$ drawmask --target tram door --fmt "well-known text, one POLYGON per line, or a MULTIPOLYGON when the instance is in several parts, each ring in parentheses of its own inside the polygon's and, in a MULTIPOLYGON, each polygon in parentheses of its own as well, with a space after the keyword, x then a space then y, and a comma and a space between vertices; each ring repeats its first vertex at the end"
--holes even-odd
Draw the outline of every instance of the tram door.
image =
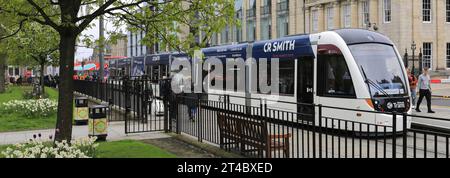
POLYGON ((313 89, 314 73, 314 58, 308 57, 298 58, 297 67, 297 77, 298 81, 297 88, 297 102, 299 103, 297 106, 297 110, 299 114, 299 119, 308 120, 313 120, 314 107, 307 104, 313 104, 314 100, 313 95, 314 87, 313 89))

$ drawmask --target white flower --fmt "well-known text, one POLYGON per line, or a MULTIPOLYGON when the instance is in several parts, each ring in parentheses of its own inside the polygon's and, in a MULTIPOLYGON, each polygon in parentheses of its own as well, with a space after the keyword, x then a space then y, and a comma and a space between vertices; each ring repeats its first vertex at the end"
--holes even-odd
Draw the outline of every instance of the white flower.
POLYGON ((95 144, 96 137, 91 138, 85 138, 74 140, 71 144, 66 141, 59 142, 55 142, 56 148, 51 145, 46 145, 40 140, 31 140, 26 143, 22 144, 17 144, 12 147, 9 147, 4 151, 1 154, 8 158, 89 158, 93 156, 96 148, 99 144, 95 144))

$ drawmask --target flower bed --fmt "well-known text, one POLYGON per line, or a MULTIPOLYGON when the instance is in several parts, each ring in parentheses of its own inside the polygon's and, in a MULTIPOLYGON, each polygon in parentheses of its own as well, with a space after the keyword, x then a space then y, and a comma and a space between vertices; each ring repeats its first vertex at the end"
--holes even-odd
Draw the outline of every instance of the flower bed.
POLYGON ((9 112, 9 113, 13 112, 22 114, 28 117, 47 117, 56 113, 57 111, 57 102, 53 100, 47 99, 33 99, 29 100, 12 100, 1 104, 0 111, 5 112, 9 112))
POLYGON ((17 144, 12 147, 9 147, 1 153, 7 158, 91 158, 95 156, 96 148, 99 145, 94 141, 98 138, 94 137, 89 137, 81 139, 75 140, 70 143, 66 142, 68 141, 56 142, 54 145, 50 142, 46 142, 39 140, 33 139, 26 143, 22 144, 17 144))

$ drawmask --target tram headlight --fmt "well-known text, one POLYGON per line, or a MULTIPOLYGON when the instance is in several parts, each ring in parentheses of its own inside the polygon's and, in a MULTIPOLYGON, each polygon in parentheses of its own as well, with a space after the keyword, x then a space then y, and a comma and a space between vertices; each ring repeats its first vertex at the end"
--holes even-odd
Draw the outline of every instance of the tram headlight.
POLYGON ((393 109, 394 106, 392 102, 387 102, 386 106, 388 110, 389 109, 393 109))

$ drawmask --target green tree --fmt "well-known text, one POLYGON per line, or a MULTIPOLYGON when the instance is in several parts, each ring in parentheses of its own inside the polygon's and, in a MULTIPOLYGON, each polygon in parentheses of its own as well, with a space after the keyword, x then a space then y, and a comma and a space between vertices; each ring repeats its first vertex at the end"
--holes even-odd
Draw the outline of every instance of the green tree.
POLYGON ((58 33, 60 38, 59 47, 60 58, 59 62, 60 70, 59 101, 55 136, 55 140, 59 141, 64 140, 70 140, 72 135, 72 120, 73 110, 72 106, 73 98, 73 82, 72 78, 73 74, 75 47, 77 39, 81 32, 90 27, 91 22, 98 17, 102 15, 108 15, 114 20, 116 25, 120 25, 122 20, 130 24, 132 28, 146 28, 146 34, 151 35, 146 39, 148 43, 161 42, 169 47, 191 50, 197 48, 195 45, 199 45, 196 39, 198 33, 203 32, 206 38, 212 34, 219 31, 226 23, 231 23, 234 15, 234 0, 69 0, 0 0, 0 12, 11 17, 20 17, 17 21, 23 20, 36 22, 42 25, 50 26, 58 33), (182 33, 183 24, 190 24, 187 26, 193 28, 192 32, 196 33, 188 36, 181 41, 177 35, 171 33, 182 33))
POLYGON ((5 39, 6 39, 15 35, 19 32, 25 21, 25 20, 16 21, 15 22, 14 17, 10 18, 1 13, 0 14, 0 93, 3 93, 5 90, 5 73, 7 65, 7 60, 8 58, 6 50, 7 45, 4 44, 5 39))
POLYGON ((43 26, 34 22, 25 24, 17 34, 7 39, 6 38, 7 50, 7 54, 11 63, 23 66, 28 66, 30 67, 39 66, 40 78, 41 95, 45 93, 44 80, 44 76, 45 66, 50 65, 54 65, 58 62, 59 58, 58 46, 59 44, 59 36, 56 31, 51 28, 47 26, 43 26))
POLYGON ((6 62, 7 58, 6 53, 2 52, 0 48, 0 93, 4 93, 5 91, 5 82, 6 84, 5 77, 6 77, 5 75, 6 69, 7 65, 6 67, 6 62))

